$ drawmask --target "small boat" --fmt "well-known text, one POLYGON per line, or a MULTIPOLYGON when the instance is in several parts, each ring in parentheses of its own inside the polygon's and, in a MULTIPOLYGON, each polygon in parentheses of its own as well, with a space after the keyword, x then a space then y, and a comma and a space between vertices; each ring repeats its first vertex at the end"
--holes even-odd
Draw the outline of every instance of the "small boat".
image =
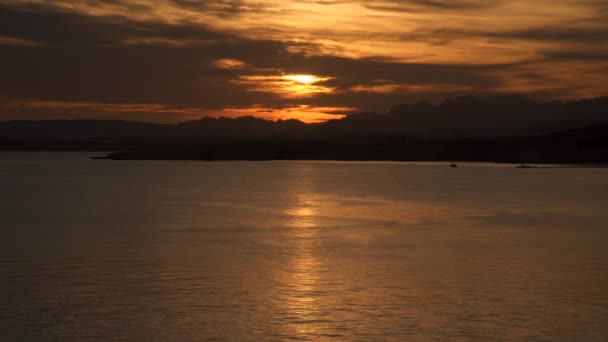
POLYGON ((454 163, 453 162, 450 166, 451 168, 455 168, 459 166, 458 165, 454 163))
POLYGON ((515 167, 518 168, 534 168, 536 167, 528 165, 522 164, 519 165, 515 167))

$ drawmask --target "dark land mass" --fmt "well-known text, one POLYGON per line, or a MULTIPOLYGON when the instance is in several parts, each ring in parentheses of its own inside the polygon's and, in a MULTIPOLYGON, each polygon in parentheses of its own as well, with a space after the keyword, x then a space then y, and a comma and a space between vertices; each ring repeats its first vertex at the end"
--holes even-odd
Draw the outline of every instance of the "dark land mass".
POLYGON ((320 160, 475 161, 527 163, 608 164, 608 97, 565 103, 538 103, 520 96, 498 96, 487 98, 465 97, 448 100, 437 106, 424 103, 396 106, 385 114, 363 113, 350 115, 343 119, 316 124, 307 124, 296 120, 268 121, 251 117, 229 118, 209 118, 172 125, 118 121, 90 120, 0 121, 0 150, 63 150, 124 151, 110 154, 105 158, 119 160, 288 160, 316 159, 320 160))

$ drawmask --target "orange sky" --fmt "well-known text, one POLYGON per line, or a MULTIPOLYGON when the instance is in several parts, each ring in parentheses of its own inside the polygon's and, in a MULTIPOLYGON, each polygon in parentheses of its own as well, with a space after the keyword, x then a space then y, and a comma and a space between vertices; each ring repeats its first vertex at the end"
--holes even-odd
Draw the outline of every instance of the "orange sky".
POLYGON ((13 85, 6 78, 0 90, 0 118, 9 119, 28 114, 33 118, 41 115, 44 104, 52 114, 59 108, 79 109, 85 118, 123 110, 124 117, 142 119, 148 112, 152 121, 174 122, 177 118, 190 119, 200 114, 216 116, 249 114, 267 118, 297 118, 307 121, 321 121, 354 110, 383 110, 401 102, 424 100, 434 101, 463 94, 518 93, 544 99, 573 99, 606 95, 608 88, 608 2, 600 0, 509 0, 336 0, 332 1, 230 0, 117 0, 113 1, 43 0, 0 0, 0 9, 9 23, 0 28, 0 50, 5 50, 16 76, 25 78, 24 84, 13 85), (61 67, 68 75, 63 77, 48 70, 61 67), (48 68, 35 74, 32 68, 48 68), (15 102, 23 103, 18 111, 15 102), (39 61, 33 56, 41 52, 39 61), (19 59, 19 53, 29 56, 19 59))

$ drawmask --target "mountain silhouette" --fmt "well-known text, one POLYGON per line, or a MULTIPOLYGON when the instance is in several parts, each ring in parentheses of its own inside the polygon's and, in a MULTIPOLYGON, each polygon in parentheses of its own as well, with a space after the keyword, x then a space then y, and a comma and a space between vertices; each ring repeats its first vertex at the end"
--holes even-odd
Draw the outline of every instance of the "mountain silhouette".
POLYGON ((307 124, 294 119, 270 121, 248 116, 231 119, 206 117, 173 125, 144 123, 110 120, 74 120, 10 121, 0 122, 0 150, 100 150, 133 151, 137 153, 114 155, 113 159, 257 159, 342 159, 365 160, 482 160, 487 161, 600 163, 608 161, 605 133, 608 126, 608 97, 562 103, 558 102, 539 103, 518 95, 504 95, 489 97, 466 96, 446 100, 437 106, 425 102, 396 105, 385 114, 367 113, 351 114, 344 118, 321 123, 307 124))
POLYGON ((10 121, 0 122, 0 138, 34 139, 53 138, 61 139, 82 138, 192 137, 215 139, 239 139, 251 137, 302 137, 320 136, 328 138, 349 135, 406 135, 414 137, 489 137, 538 134, 608 122, 608 97, 564 103, 557 102, 539 103, 518 95, 504 95, 489 97, 478 97, 468 96, 449 99, 437 106, 426 103, 404 104, 395 106, 385 114, 365 113, 352 114, 342 119, 318 124, 306 124, 297 120, 268 121, 249 116, 232 119, 205 117, 199 120, 185 122, 174 125, 142 123, 111 120, 56 120, 34 121, 10 121))

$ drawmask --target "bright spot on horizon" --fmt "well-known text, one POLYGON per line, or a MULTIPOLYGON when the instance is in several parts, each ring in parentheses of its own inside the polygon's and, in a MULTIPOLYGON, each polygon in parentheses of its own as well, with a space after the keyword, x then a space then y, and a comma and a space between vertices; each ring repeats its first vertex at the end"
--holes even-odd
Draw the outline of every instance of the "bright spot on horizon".
POLYGON ((328 78, 323 78, 317 77, 313 75, 306 75, 300 74, 298 75, 286 75, 281 77, 285 80, 294 81, 298 83, 305 84, 312 84, 321 81, 328 80, 328 78))
POLYGON ((330 77, 322 77, 306 74, 290 74, 281 76, 283 92, 287 93, 289 97, 309 97, 321 93, 330 93, 334 91, 333 88, 318 84, 316 83, 333 79, 330 77))
POLYGON ((331 77, 325 77, 306 74, 286 74, 282 75, 243 75, 231 82, 247 86, 251 89, 258 91, 278 94, 284 98, 291 98, 312 97, 318 94, 327 94, 335 92, 335 88, 318 83, 334 79, 331 77))

